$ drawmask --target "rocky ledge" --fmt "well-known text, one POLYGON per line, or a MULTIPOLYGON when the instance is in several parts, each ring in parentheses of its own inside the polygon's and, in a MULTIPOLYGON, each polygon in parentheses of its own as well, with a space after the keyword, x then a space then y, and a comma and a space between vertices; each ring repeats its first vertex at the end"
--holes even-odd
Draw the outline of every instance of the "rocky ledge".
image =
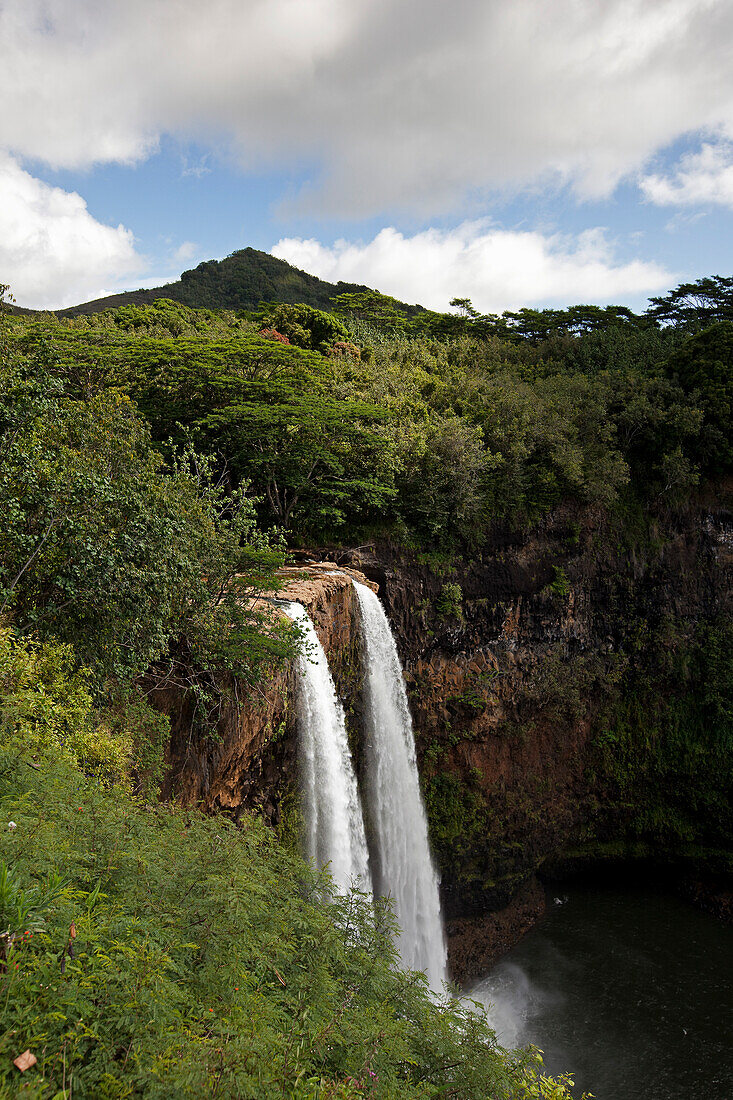
MULTIPOLYGON (((296 730, 293 704, 293 668, 281 667, 266 682, 249 688, 231 677, 222 686, 222 701, 215 717, 202 715, 194 694, 175 687, 152 691, 151 702, 169 717, 172 731, 162 795, 186 805, 197 804, 206 809, 224 809, 237 819, 243 808, 259 810, 270 825, 281 826, 283 810, 296 784, 296 730)), ((341 697, 353 712, 359 679, 357 602, 352 580, 377 588, 363 573, 326 561, 304 563, 301 568, 281 570, 282 588, 262 597, 275 614, 284 615, 280 602, 300 602, 310 614, 327 655, 341 697)))

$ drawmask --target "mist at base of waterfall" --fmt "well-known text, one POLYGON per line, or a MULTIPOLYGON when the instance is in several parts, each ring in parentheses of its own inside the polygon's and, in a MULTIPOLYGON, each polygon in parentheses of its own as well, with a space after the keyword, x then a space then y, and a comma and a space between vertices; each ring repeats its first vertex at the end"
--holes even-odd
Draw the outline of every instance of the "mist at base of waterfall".
POLYGON ((508 1047, 533 1043, 544 1051, 547 1072, 573 1071, 578 1097, 585 1089, 601 1100, 730 1100, 733 1095, 733 930, 675 897, 654 889, 563 885, 548 892, 548 916, 481 980, 465 992, 467 996, 486 1004, 499 1041, 508 1047))

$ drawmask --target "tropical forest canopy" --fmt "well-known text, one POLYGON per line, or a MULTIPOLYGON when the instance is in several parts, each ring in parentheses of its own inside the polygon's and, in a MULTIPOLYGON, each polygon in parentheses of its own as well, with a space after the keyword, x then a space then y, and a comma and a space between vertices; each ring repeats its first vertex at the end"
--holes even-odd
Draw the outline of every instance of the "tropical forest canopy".
POLYGON ((14 317, 8 338, 15 354, 46 372, 67 401, 128 401, 150 434, 150 444, 170 471, 174 455, 189 446, 208 457, 227 491, 246 489, 261 528, 286 532, 291 541, 353 540, 380 533, 418 545, 479 548, 495 524, 530 524, 565 498, 611 507, 632 494, 655 506, 676 504, 704 480, 721 477, 730 470, 731 336, 733 329, 733 280, 718 277, 679 287, 639 316, 623 307, 578 306, 563 310, 522 310, 497 316, 478 314, 468 299, 455 299, 453 314, 419 311, 370 290, 335 294, 329 312, 303 304, 269 303, 257 311, 195 310, 166 298, 83 317, 14 317))

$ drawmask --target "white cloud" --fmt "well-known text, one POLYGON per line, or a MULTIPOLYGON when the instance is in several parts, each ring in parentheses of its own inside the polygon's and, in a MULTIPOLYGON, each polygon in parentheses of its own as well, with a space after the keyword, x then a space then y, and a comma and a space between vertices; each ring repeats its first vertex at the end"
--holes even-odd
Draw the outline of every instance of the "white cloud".
POLYGON ((637 260, 619 262, 602 229, 588 230, 575 238, 496 228, 484 221, 467 222, 448 231, 429 229, 407 238, 393 228, 385 228, 368 244, 338 241, 330 248, 313 239, 282 239, 272 250, 272 254, 326 280, 364 283, 408 302, 417 302, 443 312, 454 295, 472 297, 475 306, 485 312, 498 312, 531 304, 622 301, 667 287, 675 277, 657 264, 637 260))
POLYGON ((189 240, 182 242, 173 254, 173 260, 176 262, 186 262, 191 260, 196 253, 198 247, 196 243, 189 240))
POLYGON ((119 286, 120 281, 142 270, 143 260, 136 254, 132 233, 121 225, 114 227, 103 225, 91 216, 84 201, 78 194, 47 185, 22 169, 12 158, 0 155, 0 282, 8 283, 19 305, 37 308, 58 308, 106 293, 100 288, 105 285, 119 286))
POLYGON ((135 161, 150 154, 164 132, 235 146, 244 165, 320 164, 320 175, 300 206, 345 216, 411 209, 428 214, 461 207, 467 193, 553 181, 571 183, 582 196, 607 195, 622 177, 638 172, 651 155, 686 133, 702 129, 733 138, 733 4, 728 0, 439 0, 208 0, 5 0, 0 7, 0 93, 7 108, 0 117, 0 145, 20 155, 72 168, 106 161, 135 161))
POLYGON ((204 155, 191 161, 186 155, 182 156, 181 173, 181 178, 192 177, 199 180, 213 172, 209 162, 209 154, 204 155))
POLYGON ((640 185, 645 196, 656 205, 701 205, 712 204, 733 207, 733 143, 712 144, 704 142, 699 151, 685 155, 670 174, 649 174, 641 178, 640 185))

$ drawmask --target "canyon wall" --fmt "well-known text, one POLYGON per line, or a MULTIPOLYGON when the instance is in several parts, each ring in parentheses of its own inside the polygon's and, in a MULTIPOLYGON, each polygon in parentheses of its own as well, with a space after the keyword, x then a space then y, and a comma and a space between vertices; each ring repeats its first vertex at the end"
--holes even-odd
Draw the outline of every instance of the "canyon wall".
POLYGON ((541 914, 544 902, 535 876, 556 876, 580 867, 635 863, 668 872, 717 912, 730 911, 733 739, 730 723, 730 605, 733 534, 730 511, 714 501, 700 501, 695 507, 653 519, 563 507, 531 532, 497 531, 490 547, 461 561, 442 562, 380 543, 339 557, 376 579, 401 643, 433 844, 439 866, 456 978, 478 972, 541 914))
MULTIPOLYGON (((730 903, 731 847, 731 740, 722 699, 730 669, 730 588, 733 540, 730 512, 716 498, 654 519, 575 508, 559 508, 531 531, 497 530, 481 552, 446 561, 379 541, 356 550, 332 547, 300 554, 280 597, 303 602, 315 623, 346 710, 356 767, 360 771, 361 679, 357 606, 348 572, 377 586, 396 633, 405 670, 434 852, 440 868, 454 975, 459 980, 480 972, 540 916, 545 899, 537 877, 563 874, 576 867, 636 863, 668 869, 701 901, 720 912, 730 903)), ((156 700, 173 721, 166 795, 237 813, 253 806, 288 840, 297 832, 297 768, 292 673, 287 669, 243 700, 233 688, 213 729, 198 730, 192 701, 173 692, 156 700)))

